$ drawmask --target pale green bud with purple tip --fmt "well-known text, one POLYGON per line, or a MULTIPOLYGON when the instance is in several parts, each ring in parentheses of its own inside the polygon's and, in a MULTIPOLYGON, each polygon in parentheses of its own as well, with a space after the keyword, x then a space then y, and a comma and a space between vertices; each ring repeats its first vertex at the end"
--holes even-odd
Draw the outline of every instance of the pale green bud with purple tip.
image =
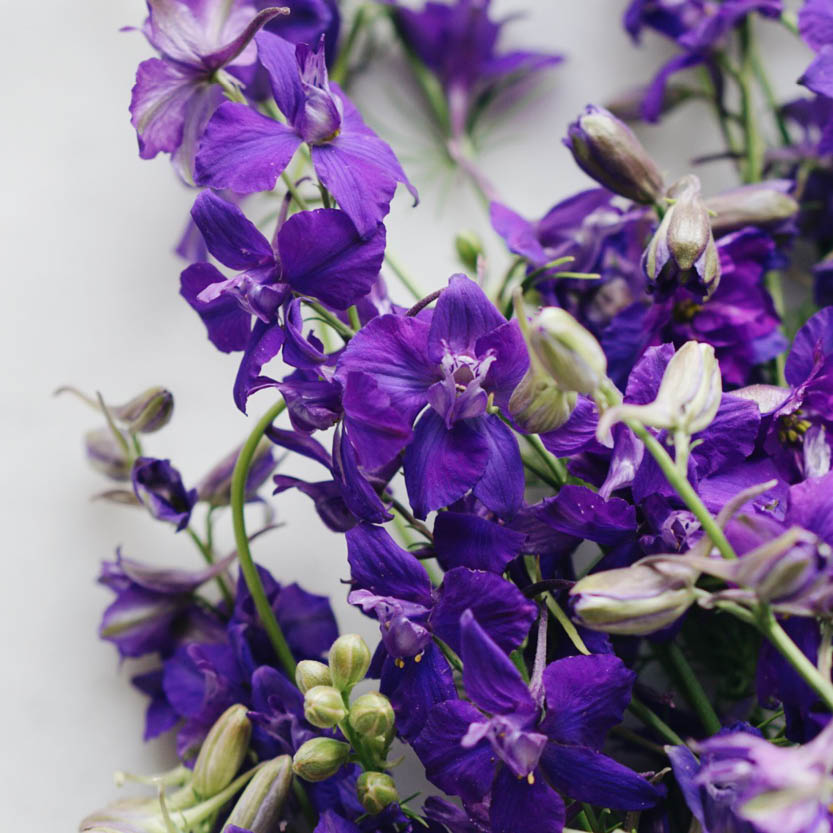
POLYGON ((630 128, 608 111, 593 105, 588 105, 578 119, 570 125, 564 143, 571 151, 576 162, 588 175, 613 192, 639 203, 652 204, 659 200, 663 191, 663 178, 655 163, 630 128))
POLYGON ((332 644, 329 654, 329 666, 333 686, 340 691, 348 691, 364 678, 370 665, 371 653, 366 643, 359 634, 346 634, 341 636, 332 644))
POLYGON ((711 225, 714 233, 722 234, 748 226, 773 226, 790 219, 798 213, 799 203, 788 191, 795 186, 792 180, 772 180, 763 182, 740 186, 706 199, 705 205, 711 216, 711 225))
POLYGON ((696 600, 694 585, 700 572, 684 564, 666 561, 656 564, 637 563, 629 567, 604 571, 588 575, 576 583, 571 590, 573 617, 582 625, 592 630, 625 635, 643 635, 653 633, 674 623, 696 600))
POLYGON ((296 684, 300 691, 304 693, 317 686, 332 686, 332 679, 329 668, 326 664, 313 660, 301 660, 296 667, 295 678, 296 684))
POLYGON ((172 415, 174 407, 173 395, 163 387, 153 387, 139 394, 122 406, 110 406, 109 409, 114 418, 124 425, 125 429, 130 433, 152 433, 164 427, 169 421, 172 415))
POLYGON ((124 446, 118 442, 109 428, 102 428, 87 432, 84 437, 85 449, 88 461, 92 467, 109 478, 116 481, 124 481, 129 479, 131 470, 132 462, 125 450, 124 446))
POLYGON ((300 777, 308 781, 316 782, 325 780, 336 774, 341 767, 349 761, 351 748, 348 743, 325 737, 318 737, 307 741, 298 749, 293 758, 293 771, 300 777))
POLYGON ((304 714, 308 722, 319 728, 332 728, 341 722, 347 715, 347 710, 341 692, 332 686, 324 685, 319 685, 311 688, 305 693, 304 702, 304 714))
POLYGON ((356 787, 359 800, 366 811, 372 815, 378 814, 388 806, 398 800, 398 794, 393 779, 385 773, 373 771, 366 771, 361 774, 357 780, 356 787))
POLYGON ((216 721, 203 742, 194 767, 192 785, 195 794, 201 798, 208 798, 223 790, 233 779, 242 764, 248 750, 252 732, 252 725, 247 715, 247 708, 241 704, 235 704, 227 709, 216 721))
POLYGON ((232 825, 247 830, 251 833, 271 833, 279 827, 283 809, 292 781, 292 758, 288 755, 284 755, 264 763, 255 774, 236 803, 222 830, 226 833, 232 825))

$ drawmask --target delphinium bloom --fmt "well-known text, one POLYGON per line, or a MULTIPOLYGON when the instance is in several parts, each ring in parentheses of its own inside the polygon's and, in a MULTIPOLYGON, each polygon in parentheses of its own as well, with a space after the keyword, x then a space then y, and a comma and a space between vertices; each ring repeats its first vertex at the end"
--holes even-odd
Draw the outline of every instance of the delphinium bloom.
POLYGON ((142 30, 150 42, 159 52, 161 57, 146 60, 139 65, 130 107, 133 125, 137 130, 141 158, 152 158, 160 152, 171 153, 175 167, 186 182, 192 182, 194 156, 199 138, 210 116, 223 100, 223 90, 216 81, 217 75, 235 67, 251 65, 255 60, 254 50, 248 47, 255 34, 264 24, 287 11, 283 7, 270 6, 259 12, 246 0, 194 2, 190 0, 148 0, 149 16, 142 30))
MULTIPOLYGON (((440 296, 429 322, 424 316, 382 315, 369 322, 351 341, 338 362, 337 377, 347 382, 353 374, 366 374, 409 424, 419 415, 403 459, 405 479, 410 501, 417 517, 424 518, 428 512, 448 505, 471 490, 485 505, 500 515, 510 517, 521 507, 523 487, 523 475, 517 441, 500 419, 486 410, 490 395, 503 407, 527 368, 528 358, 517 323, 506 321, 475 282, 462 275, 455 275, 440 296)), ((384 425, 361 434, 351 433, 359 461, 371 469, 386 462, 379 457, 378 437, 385 437, 384 425)), ((345 404, 345 422, 363 422, 363 401, 345 404)), ((409 439, 383 446, 390 460, 409 439)))
POLYGON ((366 126, 357 110, 336 84, 329 82, 322 43, 315 49, 303 44, 295 46, 267 31, 256 36, 259 61, 268 72, 274 101, 288 123, 284 124, 260 114, 243 103, 229 102, 222 105, 207 125, 196 161, 197 182, 216 188, 228 188, 240 194, 271 190, 302 143, 309 147, 312 164, 319 179, 353 222, 362 238, 372 236, 388 211, 397 183, 402 181, 417 196, 390 147, 366 126))
POLYGON ((182 481, 179 471, 172 466, 169 460, 162 460, 146 457, 139 457, 133 464, 131 475, 134 492, 136 497, 156 519, 175 524, 177 532, 183 530, 188 524, 192 510, 198 499, 197 489, 186 489, 182 481))
POLYGON ((833 97, 833 11, 825 0, 806 0, 799 13, 799 29, 804 40, 817 54, 798 81, 822 99, 821 105, 826 116, 821 126, 822 131, 817 150, 819 155, 829 154, 833 149, 833 121, 829 116, 830 101, 833 97))

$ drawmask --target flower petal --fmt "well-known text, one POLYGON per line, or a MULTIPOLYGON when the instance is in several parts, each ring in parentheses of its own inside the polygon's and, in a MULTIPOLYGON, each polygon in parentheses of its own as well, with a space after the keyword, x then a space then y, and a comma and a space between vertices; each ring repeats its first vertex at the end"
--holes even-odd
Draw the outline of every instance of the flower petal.
POLYGON ((495 415, 487 415, 482 418, 470 421, 470 425, 477 430, 480 437, 488 450, 488 461, 482 476, 473 489, 474 495, 486 506, 502 518, 511 519, 522 507, 525 484, 524 471, 517 440, 511 430, 495 415))
POLYGON ((531 785, 527 779, 519 779, 506 767, 502 767, 496 779, 492 792, 490 815, 492 833, 517 833, 520 827, 526 833, 561 833, 565 820, 565 808, 561 797, 556 793, 540 778, 535 778, 531 785))
POLYGON ((246 413, 247 400, 251 394, 265 387, 275 386, 276 382, 269 377, 261 376, 260 372, 263 366, 278 354, 284 340, 284 331, 276 324, 266 324, 260 320, 256 320, 243 355, 234 384, 233 392, 235 404, 242 412, 246 413))
POLYGON ((448 511, 437 514, 434 524, 434 545, 438 561, 445 571, 456 567, 466 567, 501 574, 508 563, 520 554, 525 538, 524 534, 475 515, 448 511))

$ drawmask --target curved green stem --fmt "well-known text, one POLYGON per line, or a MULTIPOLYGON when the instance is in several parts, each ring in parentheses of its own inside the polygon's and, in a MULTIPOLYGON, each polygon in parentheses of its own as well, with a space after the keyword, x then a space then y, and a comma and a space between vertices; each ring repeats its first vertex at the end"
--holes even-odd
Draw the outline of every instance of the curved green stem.
POLYGON ((653 729, 662 737, 673 745, 682 746, 686 745, 682 738, 657 715, 647 706, 635 697, 633 697, 627 709, 636 717, 648 727, 653 729))
POLYGON ((697 715, 708 734, 713 735, 720 731, 721 723, 708 697, 696 675, 679 647, 676 643, 672 642, 667 645, 657 647, 657 653, 667 666, 682 692, 697 715))
POLYGON ((530 448, 533 449, 559 487, 567 482, 567 472, 566 467, 563 462, 548 451, 544 446, 537 434, 522 435, 530 448))
POLYGON ((346 341, 347 341, 355 335, 355 331, 331 313, 319 303, 308 298, 304 297, 303 301, 312 309, 346 341))
POLYGON ((251 554, 245 524, 244 509, 246 485, 249 469, 257 447, 266 430, 287 406, 282 398, 262 416, 241 449, 233 471, 231 486, 231 509, 234 533, 240 567, 255 606, 256 611, 274 649, 280 663, 290 679, 294 681, 296 663, 278 622, 266 596, 263 585, 251 554))
POLYGON ((417 300, 422 300, 423 294, 396 257, 387 250, 384 256, 384 263, 392 271, 402 284, 411 294, 417 300))
POLYGON ((308 210, 308 205, 306 201, 302 196, 289 174, 284 170, 281 174, 281 178, 287 189, 298 206, 300 210, 304 211, 308 210))

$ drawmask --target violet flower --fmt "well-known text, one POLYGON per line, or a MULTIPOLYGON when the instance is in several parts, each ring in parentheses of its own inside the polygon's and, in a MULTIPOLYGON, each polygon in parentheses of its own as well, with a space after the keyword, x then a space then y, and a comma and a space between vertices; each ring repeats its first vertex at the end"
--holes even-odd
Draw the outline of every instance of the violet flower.
POLYGON ((222 105, 207 125, 196 160, 197 182, 215 188, 228 188, 240 194, 272 190, 301 143, 309 144, 312 162, 318 177, 352 221, 363 239, 373 235, 388 211, 397 183, 403 182, 417 200, 417 195, 389 146, 365 125, 357 110, 336 84, 329 84, 322 43, 315 52, 305 44, 295 46, 267 32, 256 35, 259 60, 268 73, 275 102, 288 122, 284 124, 259 114, 244 104, 229 102, 222 105))
POLYGON ((138 68, 130 106, 132 124, 137 132, 141 157, 149 160, 161 152, 171 153, 175 167, 186 182, 192 183, 193 160, 199 138, 211 115, 223 100, 223 92, 215 77, 227 67, 245 66, 255 62, 254 50, 246 49, 259 28, 288 10, 272 6, 258 12, 248 0, 210 0, 198 4, 190 0, 148 0, 149 15, 143 30, 150 43, 159 51, 161 57, 143 61, 138 68))
POLYGON ((169 460, 163 460, 146 457, 140 457, 134 462, 131 474, 133 489, 137 499, 146 507, 153 517, 159 520, 174 524, 178 533, 188 526, 192 510, 198 499, 197 489, 185 489, 179 471, 172 466, 169 460))

